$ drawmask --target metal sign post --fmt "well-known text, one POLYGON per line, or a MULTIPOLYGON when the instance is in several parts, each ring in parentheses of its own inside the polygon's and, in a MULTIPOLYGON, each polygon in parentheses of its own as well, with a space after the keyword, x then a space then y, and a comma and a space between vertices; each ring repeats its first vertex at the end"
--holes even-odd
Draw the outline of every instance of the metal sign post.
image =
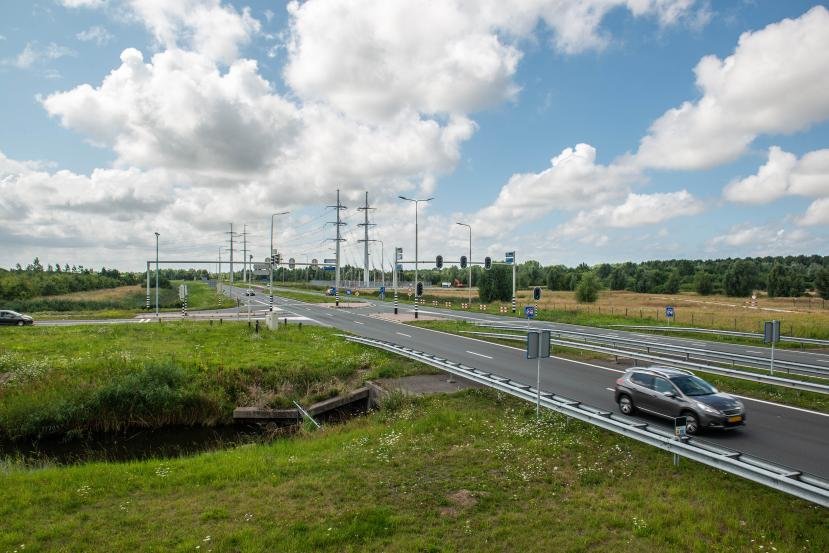
POLYGON ((780 340, 780 321, 776 320, 771 321, 766 321, 764 324, 764 343, 771 343, 770 373, 773 377, 775 346, 774 344, 780 340))
POLYGON ((536 406, 536 415, 539 416, 540 412, 540 368, 541 358, 550 358, 551 348, 551 338, 550 331, 545 330, 543 331, 528 331, 526 343, 526 359, 536 359, 537 363, 536 406))

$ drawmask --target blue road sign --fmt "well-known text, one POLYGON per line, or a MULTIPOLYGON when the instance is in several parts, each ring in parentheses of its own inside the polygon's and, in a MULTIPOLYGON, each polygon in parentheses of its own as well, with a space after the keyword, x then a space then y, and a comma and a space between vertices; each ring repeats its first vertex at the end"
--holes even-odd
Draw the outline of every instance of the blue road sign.
POLYGON ((385 286, 380 286, 379 291, 382 294, 384 294, 386 290, 385 286))
POLYGON ((665 316, 668 318, 673 318, 674 316, 674 307, 672 306, 666 306, 665 311, 665 316))
POLYGON ((505 252, 505 262, 508 263, 514 263, 515 257, 515 253, 514 251, 512 252, 505 252))
POLYGON ((396 270, 401 271, 403 270, 403 265, 401 264, 397 264, 396 266, 396 270))
POLYGON ((351 295, 352 293, 353 292, 349 289, 348 288, 345 292, 346 295, 351 295))
POLYGON ((535 307, 533 306, 525 306, 524 311, 525 317, 529 319, 534 318, 536 314, 535 311, 535 307))
POLYGON ((323 270, 326 271, 334 271, 335 269, 335 267, 333 266, 323 266, 323 270))

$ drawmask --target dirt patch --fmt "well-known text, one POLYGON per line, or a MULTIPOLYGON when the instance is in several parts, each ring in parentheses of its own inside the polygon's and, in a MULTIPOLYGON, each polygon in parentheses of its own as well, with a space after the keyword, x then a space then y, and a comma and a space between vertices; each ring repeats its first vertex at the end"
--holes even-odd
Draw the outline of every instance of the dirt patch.
POLYGON ((406 395, 420 396, 441 393, 453 393, 471 388, 480 388, 484 385, 442 372, 434 375, 416 375, 392 379, 380 379, 374 382, 386 391, 399 391, 406 395))
POLYGON ((478 502, 477 496, 481 495, 465 489, 461 489, 447 496, 446 499, 453 505, 440 508, 439 512, 441 516, 453 518, 457 517, 461 511, 475 506, 478 502))
POLYGON ((459 507, 466 508, 472 507, 478 503, 475 493, 465 489, 462 489, 446 497, 447 499, 455 505, 459 507))

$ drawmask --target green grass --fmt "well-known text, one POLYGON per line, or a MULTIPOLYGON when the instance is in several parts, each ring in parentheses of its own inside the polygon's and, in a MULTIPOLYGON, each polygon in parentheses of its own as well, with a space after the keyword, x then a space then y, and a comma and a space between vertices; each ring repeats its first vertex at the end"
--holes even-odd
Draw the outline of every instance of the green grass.
POLYGON ((12 328, 0 328, 0 437, 21 438, 52 434, 74 434, 92 431, 119 431, 129 427, 158 427, 175 424, 212 424, 230 422, 234 407, 248 405, 287 407, 295 400, 307 405, 359 386, 365 379, 421 372, 431 369, 392 355, 344 341, 331 329, 292 326, 272 332, 263 329, 258 335, 244 323, 175 322, 162 324, 12 328))
MULTIPOLYGON (((98 319, 131 318, 139 314, 147 313, 146 307, 146 291, 127 294, 122 297, 105 300, 81 300, 44 298, 32 300, 25 310, 37 320, 72 319, 98 319)), ((178 311, 182 308, 177 289, 180 284, 188 284, 188 310, 201 310, 232 306, 231 299, 224 297, 221 302, 213 287, 202 281, 171 281, 171 288, 159 288, 159 306, 161 311, 178 311)), ((151 308, 149 312, 154 313, 155 305, 155 287, 150 289, 151 308)))
POLYGON ((749 551, 829 551, 829 510, 683 459, 675 468, 669 454, 547 411, 537 420, 532 406, 490 391, 470 391, 463 394, 416 400, 397 399, 393 408, 337 426, 264 445, 251 445, 184 459, 95 464, 34 470, 8 464, 0 468, 1 551, 239 551, 322 552, 365 551, 653 551, 676 552, 749 551))
MULTIPOLYGON (((693 371, 722 391, 778 403, 829 413, 829 397, 824 394, 798 390, 708 373, 698 370, 693 371)), ((439 331, 462 335, 522 349, 524 345, 520 342, 514 340, 491 338, 466 334, 464 332, 486 330, 464 321, 420 321, 416 323, 408 323, 421 327, 439 331)), ((599 359, 606 360, 614 358, 574 348, 553 346, 553 356, 582 360, 599 359)), ((804 380, 817 381, 822 383, 826 381, 803 377, 804 380)))

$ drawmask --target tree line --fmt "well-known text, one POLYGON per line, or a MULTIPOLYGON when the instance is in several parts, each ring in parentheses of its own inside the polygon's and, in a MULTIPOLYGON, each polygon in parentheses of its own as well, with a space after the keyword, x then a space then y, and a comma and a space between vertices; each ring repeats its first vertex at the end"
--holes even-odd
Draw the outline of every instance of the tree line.
MULTIPOLYGON (((24 268, 19 263, 10 270, 0 269, 0 300, 25 300, 38 297, 53 296, 75 292, 112 288, 120 286, 141 284, 146 282, 146 272, 123 272, 113 268, 102 267, 99 271, 80 265, 58 264, 44 266, 37 257, 24 268)), ((159 273, 159 287, 170 287, 170 280, 188 280, 207 275, 207 271, 191 269, 161 269, 159 273)), ((155 285, 154 276, 151 271, 151 286, 155 285)))

